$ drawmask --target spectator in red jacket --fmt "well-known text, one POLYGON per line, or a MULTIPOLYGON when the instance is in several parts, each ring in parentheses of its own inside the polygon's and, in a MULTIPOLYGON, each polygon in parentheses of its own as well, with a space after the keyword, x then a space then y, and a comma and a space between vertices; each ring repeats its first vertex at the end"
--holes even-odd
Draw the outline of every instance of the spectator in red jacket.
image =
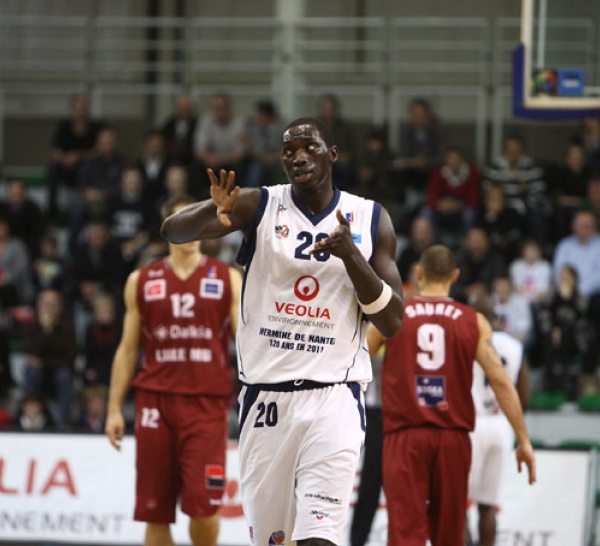
POLYGON ((432 171, 428 181, 426 203, 423 213, 431 219, 434 226, 437 239, 449 233, 462 235, 473 226, 476 212, 480 201, 482 176, 481 171, 474 165, 468 161, 464 153, 460 148, 453 146, 447 149, 444 155, 442 163, 432 171))

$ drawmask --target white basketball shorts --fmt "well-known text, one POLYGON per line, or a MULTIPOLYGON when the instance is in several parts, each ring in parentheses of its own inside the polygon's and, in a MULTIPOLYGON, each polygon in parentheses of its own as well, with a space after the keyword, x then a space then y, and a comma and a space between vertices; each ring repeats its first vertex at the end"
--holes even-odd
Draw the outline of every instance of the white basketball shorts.
POLYGON ((242 503, 249 528, 250 542, 259 546, 287 546, 295 541, 311 538, 324 538, 340 546, 344 532, 365 430, 364 395, 358 383, 346 383, 323 386, 307 381, 297 381, 284 384, 244 386, 240 395, 240 466, 242 503))
POLYGON ((497 415, 478 415, 474 431, 470 434, 472 445, 472 461, 469 479, 469 499, 479 504, 494 506, 499 506, 502 482, 507 465, 511 463, 513 451, 514 435, 510 424, 503 414, 497 415))

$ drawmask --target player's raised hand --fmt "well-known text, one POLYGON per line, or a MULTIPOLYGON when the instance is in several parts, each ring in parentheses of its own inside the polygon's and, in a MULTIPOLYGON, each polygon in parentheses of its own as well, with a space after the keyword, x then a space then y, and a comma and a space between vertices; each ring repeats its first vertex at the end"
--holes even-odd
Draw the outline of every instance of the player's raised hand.
POLYGON ((318 254, 328 252, 340 258, 346 257, 356 250, 350 229, 350 224, 348 220, 343 214, 339 208, 336 213, 339 224, 328 237, 316 243, 311 253, 318 254))
POLYGON ((211 182, 210 193, 213 202, 217 208, 217 218, 223 226, 230 227, 232 223, 229 217, 240 191, 240 187, 235 185, 235 172, 222 169, 219 172, 219 177, 216 176, 213 170, 209 168, 207 172, 211 182))
POLYGON ((528 442, 524 444, 519 443, 516 450, 516 455, 519 474, 522 469, 522 463, 527 466, 529 478, 529 484, 532 485, 537 481, 535 454, 531 443, 528 442))
POLYGON ((117 451, 121 451, 121 442, 123 438, 125 429, 125 424, 123 416, 121 412, 109 412, 106 422, 105 428, 105 432, 108 437, 111 444, 117 451))

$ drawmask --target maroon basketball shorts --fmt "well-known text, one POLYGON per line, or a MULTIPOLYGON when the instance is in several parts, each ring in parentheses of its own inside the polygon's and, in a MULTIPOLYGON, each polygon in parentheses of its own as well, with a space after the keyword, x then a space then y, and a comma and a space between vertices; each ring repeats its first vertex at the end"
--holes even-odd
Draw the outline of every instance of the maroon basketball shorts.
POLYGON ((178 498, 183 512, 191 517, 207 517, 215 514, 220 506, 225 481, 226 450, 228 430, 228 402, 226 398, 217 397, 178 395, 140 390, 136 391, 135 403, 136 469, 136 500, 134 520, 155 523, 174 523, 178 498))
POLYGON ((384 438, 383 465, 383 484, 387 503, 389 526, 388 546, 424 546, 429 537, 433 546, 462 546, 466 515, 468 474, 471 460, 471 445, 468 433, 460 430, 431 427, 414 427, 387 434, 384 438))

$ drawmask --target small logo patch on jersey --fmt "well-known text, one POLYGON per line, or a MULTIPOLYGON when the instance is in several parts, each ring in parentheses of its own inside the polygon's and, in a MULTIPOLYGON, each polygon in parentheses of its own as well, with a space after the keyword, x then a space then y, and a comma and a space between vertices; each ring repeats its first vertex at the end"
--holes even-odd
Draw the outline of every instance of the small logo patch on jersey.
POLYGON ((216 268, 213 264, 212 266, 210 266, 207 273, 209 278, 213 279, 217 277, 217 273, 216 268))
POLYGON ((276 237, 281 238, 287 238, 289 234, 289 227, 286 225, 276 225, 275 228, 275 233, 276 237))
POLYGON ((224 469, 222 465, 207 464, 205 467, 205 471, 206 487, 209 489, 223 489, 225 480, 225 476, 224 469))
POLYGON ((169 336, 169 332, 168 328, 163 325, 160 325, 155 328, 154 332, 154 336, 160 341, 165 341, 169 336))
POLYGON ((288 209, 281 204, 279 204, 278 207, 277 212, 282 212, 288 209))
POLYGON ((206 299, 222 299, 223 295, 224 288, 224 284, 222 279, 202 278, 200 284, 200 296, 206 299))
POLYGON ((320 287, 318 280, 313 276, 308 275, 300 277, 296 280, 294 287, 294 293, 300 300, 304 301, 308 301, 313 299, 318 295, 320 287))
POLYGON ((272 533, 269 538, 269 546, 284 546, 285 542, 285 532, 281 530, 272 533))
POLYGON ((164 276, 164 270, 162 269, 158 269, 160 270, 149 270, 148 272, 148 276, 151 277, 159 277, 164 276))
POLYGON ((447 409, 447 405, 445 392, 445 377, 431 376, 415 376, 416 388, 419 405, 428 407, 437 406, 442 410, 447 409))
POLYGON ((330 516, 331 515, 327 512, 316 510, 312 510, 310 513, 310 515, 315 516, 317 520, 321 520, 325 518, 330 516))
POLYGON ((352 238, 355 244, 360 244, 362 240, 361 234, 353 233, 351 233, 352 238))
POLYGON ((156 279, 158 280, 147 281, 144 286, 144 301, 153 301, 167 298, 166 297, 166 279, 156 279))
POLYGON ((350 223, 354 222, 354 213, 352 212, 347 212, 349 213, 345 213, 345 217, 348 222, 350 223))

